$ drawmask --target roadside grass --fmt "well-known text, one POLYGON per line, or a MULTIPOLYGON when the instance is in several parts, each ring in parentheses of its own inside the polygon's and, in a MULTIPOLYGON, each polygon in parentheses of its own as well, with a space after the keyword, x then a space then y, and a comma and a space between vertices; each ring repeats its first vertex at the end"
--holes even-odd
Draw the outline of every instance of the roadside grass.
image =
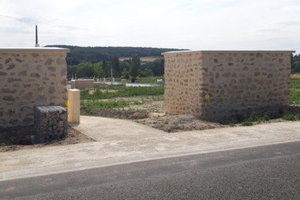
POLYGON ((87 100, 106 99, 110 99, 118 97, 125 97, 144 96, 152 96, 161 95, 165 92, 163 86, 147 87, 133 87, 117 86, 113 86, 103 87, 104 86, 97 88, 94 94, 89 94, 88 90, 82 90, 81 93, 81 100, 87 100), (112 89, 117 91, 115 92, 101 92, 101 89, 105 89, 110 90, 112 89))
POLYGON ((261 114, 253 113, 251 114, 247 117, 245 118, 240 122, 242 126, 250 126, 258 123, 262 123, 261 122, 270 120, 270 117, 268 115, 264 114, 261 114))
MULTIPOLYGON (((271 120, 271 118, 267 115, 262 115, 254 113, 251 114, 251 115, 241 120, 241 121, 237 123, 233 123, 227 124, 231 127, 233 127, 239 124, 241 124, 243 126, 250 126, 261 123, 262 122, 271 120)), ((292 121, 300 121, 300 114, 286 114, 281 117, 283 120, 292 121)))

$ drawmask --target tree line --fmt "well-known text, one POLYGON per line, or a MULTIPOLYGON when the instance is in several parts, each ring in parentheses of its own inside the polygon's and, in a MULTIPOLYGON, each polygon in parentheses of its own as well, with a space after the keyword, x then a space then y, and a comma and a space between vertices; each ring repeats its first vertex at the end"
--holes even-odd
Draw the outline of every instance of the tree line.
POLYGON ((122 57, 131 57, 134 55, 141 57, 153 57, 160 56, 163 52, 180 50, 179 49, 165 48, 157 48, 135 47, 85 47, 65 45, 48 45, 45 47, 52 47, 69 48, 70 52, 67 55, 67 59, 66 57, 67 64, 72 66, 77 65, 81 63, 96 63, 104 61, 108 61, 112 60, 117 57, 119 58, 122 57))
POLYGON ((108 61, 104 60, 100 62, 93 63, 89 62, 84 62, 74 66, 68 66, 68 79, 77 78, 110 78, 111 76, 115 78, 130 79, 133 83, 138 77, 157 76, 163 76, 164 70, 164 63, 163 58, 159 58, 151 62, 147 62, 141 63, 139 55, 134 55, 130 59, 119 62, 119 58, 116 57, 108 61))
POLYGON ((292 61, 292 73, 300 73, 300 54, 297 55, 297 54, 293 56, 292 61))

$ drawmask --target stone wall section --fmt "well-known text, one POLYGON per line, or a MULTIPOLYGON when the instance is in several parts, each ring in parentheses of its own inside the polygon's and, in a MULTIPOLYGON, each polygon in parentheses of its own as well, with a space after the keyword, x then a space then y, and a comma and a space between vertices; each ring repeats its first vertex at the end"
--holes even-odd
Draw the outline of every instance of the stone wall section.
POLYGON ((167 114, 192 114, 208 120, 217 120, 232 117, 232 116, 248 114, 252 112, 260 112, 261 110, 276 111, 282 107, 288 105, 289 89, 289 77, 291 66, 291 55, 292 51, 187 51, 185 52, 172 52, 164 54, 165 62, 165 109, 167 114))
POLYGON ((67 99, 67 90, 66 92, 67 81, 66 76, 67 72, 66 57, 67 49, 59 49, 39 48, 37 49, 0 49, 0 127, 24 126, 33 124, 33 106, 38 105, 47 105, 52 104, 64 106, 67 99))

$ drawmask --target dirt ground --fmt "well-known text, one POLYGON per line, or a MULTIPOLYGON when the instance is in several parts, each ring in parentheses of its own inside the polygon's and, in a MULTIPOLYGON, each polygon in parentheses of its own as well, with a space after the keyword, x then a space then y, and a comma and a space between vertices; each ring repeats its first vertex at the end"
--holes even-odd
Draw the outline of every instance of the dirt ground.
MULTIPOLYGON (((107 117, 123 119, 130 119, 142 124, 155 128, 168 132, 174 132, 192 130, 199 130, 210 129, 215 128, 228 127, 228 125, 223 125, 219 123, 209 122, 198 119, 191 115, 179 115, 165 116, 163 106, 163 101, 150 101, 140 105, 131 105, 127 107, 122 108, 108 109, 92 109, 87 112, 86 110, 81 110, 81 115, 89 115, 107 117)), ((104 99, 99 101, 109 101, 116 100, 133 101, 146 100, 154 97, 132 97, 130 98, 104 99)))
MULTIPOLYGON (((135 119, 136 122, 146 125, 168 132, 174 132, 194 130, 203 130, 207 129, 220 128, 234 126, 240 126, 243 124, 223 124, 216 122, 212 122, 206 121, 199 119, 192 115, 165 115, 163 107, 163 101, 154 101, 150 102, 140 105, 132 105, 123 109, 127 110, 136 111, 143 110, 147 115, 146 117, 139 119, 135 119)), ((285 114, 300 114, 300 109, 299 105, 291 105, 285 112, 285 114)), ((281 122, 286 120, 280 118, 276 119, 273 119, 265 121, 256 122, 252 122, 254 125, 260 123, 266 123, 281 122)))
POLYGON ((136 120, 136 122, 140 123, 168 132, 188 131, 189 130, 202 130, 216 128, 228 127, 228 125, 224 125, 217 123, 200 120, 191 115, 172 115, 170 116, 152 116, 148 118, 136 120))
POLYGON ((0 146, 0 152, 14 151, 22 149, 42 148, 44 147, 61 145, 65 145, 81 143, 93 142, 94 141, 93 139, 89 137, 70 127, 68 130, 68 132, 65 138, 51 142, 52 143, 44 144, 26 145, 10 145, 0 146))

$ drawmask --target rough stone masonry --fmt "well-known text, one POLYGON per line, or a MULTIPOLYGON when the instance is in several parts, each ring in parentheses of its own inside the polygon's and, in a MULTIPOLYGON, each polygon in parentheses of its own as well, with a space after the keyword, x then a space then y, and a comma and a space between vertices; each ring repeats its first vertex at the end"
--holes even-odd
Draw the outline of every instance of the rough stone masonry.
POLYGON ((47 105, 51 104, 64 106, 67 99, 67 93, 66 89, 67 83, 66 75, 67 71, 66 61, 65 60, 68 49, 56 48, 0 48, 0 127, 4 127, 25 126, 33 124, 34 115, 33 106, 38 105, 47 105))
POLYGON ((170 52, 164 53, 165 65, 165 92, 164 96, 165 102, 165 110, 167 114, 192 114, 201 118, 214 121, 231 121, 229 119, 247 115, 254 112, 261 112, 280 113, 282 108, 288 104, 289 90, 289 78, 291 67, 291 55, 294 51, 180 51, 178 52, 170 52))
POLYGON ((59 106, 34 106, 34 122, 35 120, 34 126, 36 133, 35 138, 36 136, 34 143, 43 143, 62 138, 66 135, 68 126, 67 121, 67 112, 66 108, 59 106))

